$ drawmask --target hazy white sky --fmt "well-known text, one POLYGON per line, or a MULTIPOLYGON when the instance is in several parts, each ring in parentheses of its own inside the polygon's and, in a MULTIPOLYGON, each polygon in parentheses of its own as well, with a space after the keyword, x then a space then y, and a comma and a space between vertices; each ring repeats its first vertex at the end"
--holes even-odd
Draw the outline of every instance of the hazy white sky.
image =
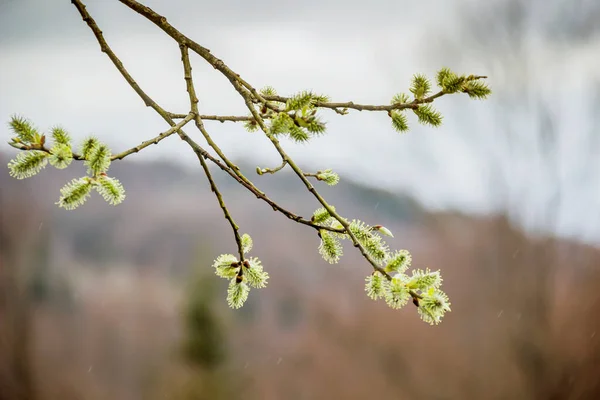
MULTIPOLYGON (((560 1, 540 2, 537 9, 516 9, 504 21, 487 2, 470 0, 389 1, 383 0, 338 2, 331 0, 287 2, 267 0, 241 1, 147 0, 145 4, 165 15, 176 27, 208 48, 256 87, 271 85, 284 95, 307 88, 330 95, 335 100, 386 104, 396 92, 406 91, 413 72, 432 74, 445 64, 461 72, 489 75, 496 96, 485 103, 454 95, 435 102, 446 118, 439 130, 420 126, 411 118, 412 131, 400 136, 392 128, 386 115, 354 112, 344 117, 324 111, 330 133, 306 145, 285 143, 287 149, 306 169, 333 168, 353 179, 411 193, 431 208, 457 208, 472 212, 485 212, 506 204, 498 171, 509 181, 510 199, 525 222, 536 225, 539 214, 560 191, 559 230, 565 234, 591 235, 590 215, 597 222, 600 202, 598 148, 589 143, 590 132, 600 133, 589 102, 598 94, 600 78, 600 35, 582 28, 578 37, 571 26, 582 27, 598 8, 586 0, 575 1, 588 13, 565 12, 560 1), (537 161, 541 149, 539 115, 540 98, 551 112, 551 128, 557 135, 558 172, 550 174, 537 161), (465 22, 464 4, 470 4, 470 13, 480 26, 465 22), (509 130, 512 146, 505 146, 509 130), (558 23, 553 20, 559 12, 563 17, 558 23), (581 156, 582 148, 592 155, 581 156)), ((4 126, 14 112, 31 118, 42 130, 61 123, 78 139, 94 132, 118 150, 128 148, 166 129, 165 123, 142 103, 99 48, 91 32, 69 1, 49 0, 0 0, 0 123, 4 126)), ((167 110, 186 113, 187 101, 177 45, 161 31, 117 1, 91 0, 85 2, 113 49, 143 89, 167 110)), ((192 60, 202 113, 246 114, 244 104, 226 80, 196 56, 192 60)), ((207 122, 216 141, 230 154, 264 166, 276 165, 279 157, 260 134, 247 134, 239 125, 207 122)), ((170 158, 196 168, 194 155, 175 136, 129 159, 170 158)))

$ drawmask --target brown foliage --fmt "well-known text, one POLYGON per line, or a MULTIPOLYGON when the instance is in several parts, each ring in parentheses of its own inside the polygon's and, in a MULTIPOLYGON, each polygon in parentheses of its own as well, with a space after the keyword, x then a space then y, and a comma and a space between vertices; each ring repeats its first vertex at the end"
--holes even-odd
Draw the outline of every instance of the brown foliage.
MULTIPOLYGON (((440 326, 432 327, 420 321, 411 305, 397 312, 363 295, 363 278, 369 271, 359 259, 347 253, 340 265, 332 266, 318 258, 316 237, 284 221, 271 218, 272 211, 260 207, 242 215, 238 223, 251 229, 257 251, 271 275, 270 287, 252 294, 246 306, 237 312, 226 308, 223 294, 214 305, 227 331, 222 340, 228 345, 227 358, 218 372, 189 366, 180 355, 184 336, 181 270, 208 268, 214 255, 231 249, 229 233, 211 199, 206 202, 177 170, 182 186, 172 188, 169 199, 147 197, 148 185, 163 185, 132 173, 129 193, 128 202, 118 209, 89 204, 73 220, 68 212, 47 223, 52 234, 51 251, 46 257, 54 273, 67 277, 67 286, 57 292, 72 292, 66 301, 50 296, 46 301, 31 305, 13 283, 21 262, 40 243, 38 217, 24 199, 34 197, 15 192, 3 198, 2 298, 0 321, 0 377, 3 399, 33 398, 54 399, 198 398, 231 390, 241 399, 322 398, 436 398, 591 399, 600 397, 597 377, 600 372, 598 341, 600 298, 598 294, 600 250, 565 240, 529 237, 502 217, 477 218, 448 214, 422 215, 413 210, 408 213, 419 218, 385 222, 397 237, 389 242, 411 250, 418 267, 441 268, 453 310, 440 326), (100 247, 112 257, 96 258, 82 229, 92 221, 101 230, 100 247), (117 218, 106 218, 107 213, 120 213, 117 218)), ((334 203, 350 211, 366 208, 358 203, 357 189, 341 188, 344 196, 334 203)), ((302 207, 300 196, 276 182, 268 191, 302 207)), ((366 209, 368 221, 390 220, 383 209, 366 209)), ((242 207, 248 199, 241 196, 231 206, 242 207)), ((211 276, 213 286, 224 283, 211 276)))

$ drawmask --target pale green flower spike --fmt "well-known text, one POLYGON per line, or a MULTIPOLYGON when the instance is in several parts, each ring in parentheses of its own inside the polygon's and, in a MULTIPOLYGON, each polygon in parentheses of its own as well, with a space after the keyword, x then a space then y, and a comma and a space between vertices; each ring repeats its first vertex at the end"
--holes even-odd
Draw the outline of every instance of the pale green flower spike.
POLYGON ((227 300, 228 304, 231 308, 238 309, 242 307, 247 299, 249 294, 250 289, 248 285, 244 282, 240 280, 239 282, 237 278, 233 278, 230 282, 227 292, 227 300))
POLYGON ((288 131, 289 137, 293 140, 297 142, 305 142, 309 140, 310 138, 309 134, 304 129, 297 126, 293 124, 292 124, 288 126, 288 131))
POLYGON ((256 132, 259 128, 258 123, 254 120, 250 120, 243 123, 244 129, 245 129, 249 132, 256 132))
POLYGON ((433 127, 437 127, 441 125, 443 117, 439 111, 435 110, 432 105, 429 104, 425 105, 421 105, 412 111, 418 116, 418 121, 422 124, 429 125, 433 127))
POLYGON ((69 166, 73 159, 71 148, 68 144, 58 143, 51 148, 51 154, 48 158, 49 163, 53 166, 58 169, 63 169, 69 166))
POLYGON ((277 93, 275 89, 273 87, 269 86, 266 86, 260 90, 260 93, 265 96, 269 96, 270 95, 274 96, 278 94, 277 93))
POLYGON ((400 273, 404 273, 410 266, 412 261, 412 257, 407 250, 399 250, 392 254, 387 257, 386 262, 385 271, 389 273, 394 273, 392 272, 400 273))
POLYGON ((310 116, 312 117, 307 117, 307 119, 306 120, 302 119, 299 120, 304 127, 310 132, 317 135, 325 133, 326 129, 326 127, 325 123, 320 120, 316 117, 314 116, 310 116))
POLYGON ((214 261, 213 266, 215 270, 216 275, 222 278, 231 279, 237 275, 240 267, 237 263, 238 263, 238 259, 234 255, 230 254, 222 254, 214 261))
POLYGON ((92 153, 100 144, 98 140, 94 137, 87 137, 83 142, 81 148, 81 154, 84 159, 87 160, 89 159, 92 153))
POLYGON ((72 210, 83 204, 89 198, 93 185, 92 179, 88 177, 82 177, 84 178, 74 179, 60 190, 61 196, 57 204, 61 207, 67 210, 72 210))
POLYGON ((63 128, 59 127, 56 127, 52 129, 51 133, 55 144, 59 144, 68 146, 70 148, 71 144, 71 140, 70 136, 63 128))
POLYGON ((414 74, 411 86, 409 90, 414 95, 415 99, 421 99, 426 96, 430 94, 431 88, 431 84, 426 76, 422 74, 414 74))
POLYGON ((475 81, 469 81, 462 86, 462 91, 468 94, 470 98, 479 99, 485 99, 491 94, 491 90, 487 84, 483 82, 475 81))
POLYGON ((433 272, 428 269, 425 271, 418 269, 413 271, 412 276, 407 284, 408 287, 412 289, 417 289, 422 291, 426 291, 430 288, 434 288, 436 289, 440 287, 442 283, 442 278, 439 271, 433 271, 433 272))
POLYGON ((264 271, 261 263, 258 258, 252 258, 247 260, 249 262, 243 264, 243 275, 247 283, 251 286, 255 288, 263 288, 267 286, 267 281, 269 277, 268 273, 264 271))
POLYGON ((419 300, 418 312, 423 321, 435 326, 440 323, 445 313, 451 311, 451 304, 446 294, 440 290, 434 290, 423 296, 423 298, 419 300))
POLYGON ((372 228, 368 226, 361 221, 357 220, 353 220, 349 225, 349 229, 363 247, 369 256, 378 263, 382 263, 388 255, 388 250, 387 246, 380 236, 377 235, 372 232, 372 228))
POLYGON ((309 91, 303 91, 289 98, 286 104, 286 111, 296 110, 300 110, 305 107, 312 106, 314 101, 327 101, 327 96, 322 96, 316 95, 309 91))
POLYGON ((366 291, 368 297, 374 300, 385 297, 385 293, 389 288, 389 284, 386 278, 382 276, 379 272, 374 272, 374 273, 366 277, 365 291, 366 291))
POLYGON ((321 241, 318 250, 324 260, 331 264, 337 263, 343 254, 343 249, 338 239, 331 234, 331 232, 324 230, 320 230, 321 241))
POLYGON ((327 170, 317 173, 317 179, 321 181, 325 181, 326 185, 332 186, 336 185, 339 181, 339 175, 331 170, 332 169, 327 169, 327 170))
POLYGON ((396 131, 401 132, 399 133, 407 132, 409 129, 407 118, 404 112, 398 110, 394 110, 389 113, 389 114, 392 120, 392 125, 396 131))
POLYGON ((11 118, 9 125, 11 129, 17 136, 17 138, 20 142, 28 144, 34 142, 36 137, 39 137, 39 133, 37 131, 33 126, 30 121, 22 117, 16 115, 11 118))
POLYGON ((106 176, 101 175, 101 176, 97 178, 95 187, 98 192, 109 204, 113 205, 117 205, 121 203, 125 198, 125 192, 123 187, 119 181, 115 178, 111 178, 106 176))
POLYGON ((455 81, 459 81, 459 77, 455 74, 447 67, 442 67, 438 72, 436 76, 436 80, 439 87, 445 91, 445 92, 450 93, 457 91, 460 87, 460 83, 464 80, 464 76, 461 81, 455 88, 455 81))
POLYGON ((286 113, 278 113, 275 117, 271 119, 269 130, 270 134, 276 135, 279 134, 286 133, 290 124, 294 124, 290 116, 286 113))
POLYGON ((85 163, 88 168, 88 173, 96 176, 107 171, 109 167, 111 162, 110 157, 111 157, 111 153, 108 147, 104 144, 100 144, 93 147, 89 152, 86 158, 85 163))
POLYGON ((410 100, 409 95, 408 95, 404 93, 397 93, 392 99, 391 104, 405 104, 410 102, 410 100))
POLYGON ((389 307, 394 309, 398 309, 402 307, 407 304, 411 297, 408 289, 403 281, 398 277, 394 277, 390 282, 386 292, 385 293, 385 300, 389 307))
POLYGON ((41 151, 25 151, 17 154, 16 158, 12 160, 8 163, 9 172, 10 176, 19 179, 24 179, 35 175, 47 165, 48 158, 49 154, 41 151))
MULTIPOLYGON (((332 220, 332 218, 328 211, 323 207, 316 209, 311 219, 311 222, 318 224, 323 225, 332 220)), ((335 207, 331 206, 331 207, 335 212, 335 207)))
POLYGON ((249 234, 243 234, 241 238, 242 248, 242 250, 244 254, 250 252, 253 246, 253 242, 249 234))

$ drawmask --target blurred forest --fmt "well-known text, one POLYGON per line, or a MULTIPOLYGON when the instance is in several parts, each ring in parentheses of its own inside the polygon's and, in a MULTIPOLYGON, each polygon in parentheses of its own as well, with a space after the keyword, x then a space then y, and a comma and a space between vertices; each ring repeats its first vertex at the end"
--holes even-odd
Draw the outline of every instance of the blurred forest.
MULTIPOLYGON (((255 248, 272 277, 268 288, 254 293, 239 312, 226 308, 224 283, 213 274, 210 266, 215 255, 232 250, 231 234, 202 175, 160 163, 116 163, 112 169, 128 189, 127 202, 112 208, 96 197, 75 213, 54 207, 59 187, 73 172, 47 170, 23 184, 0 172, 2 223, 1 227, 0 389, 1 399, 205 399, 424 398, 534 398, 538 399, 593 398, 599 397, 600 351, 597 333, 600 328, 600 250, 592 247, 549 237, 529 237, 501 216, 476 218, 458 214, 428 214, 410 199, 343 182, 324 192, 345 215, 362 215, 369 224, 384 222, 396 234, 389 244, 410 249, 419 267, 441 268, 454 309, 439 327, 425 325, 410 306, 397 312, 368 299, 363 292, 363 280, 370 268, 350 248, 339 266, 323 263, 316 250, 318 239, 314 232, 287 221, 234 185, 221 180, 233 212, 238 211, 238 223, 255 238, 255 248)), ((283 173, 260 180, 265 191, 306 216, 313 208, 302 189, 283 173)))
MULTIPOLYGON (((214 275, 210 264, 217 255, 235 250, 231 232, 203 176, 164 162, 117 162, 110 170, 127 188, 127 200, 116 208, 95 197, 74 213, 55 207, 62 184, 84 171, 81 164, 60 172, 49 168, 27 182, 9 178, 7 168, 0 168, 0 400, 105 399, 449 399, 600 399, 600 247, 553 234, 570 216, 579 215, 578 230, 597 229, 599 203, 600 61, 592 51, 600 41, 600 1, 464 0, 455 24, 461 32, 428 43, 437 67, 441 61, 458 70, 486 71, 493 79, 494 96, 477 110, 488 107, 492 111, 476 115, 461 103, 448 113, 461 124, 452 135, 465 143, 490 171, 489 183, 499 210, 495 215, 477 216, 468 213, 427 211, 407 194, 390 193, 351 183, 343 176, 338 186, 321 190, 343 215, 388 227, 396 237, 388 241, 392 247, 410 249, 417 267, 440 269, 453 307, 440 326, 425 325, 411 306, 397 312, 367 298, 362 289, 370 266, 349 246, 339 265, 329 265, 320 258, 316 233, 285 219, 219 173, 215 173, 226 200, 241 229, 254 237, 254 250, 271 276, 268 288, 252 292, 246 305, 237 312, 226 307, 224 282, 214 275), (592 53, 586 65, 571 65, 569 54, 592 53), (594 203, 577 202, 581 192, 594 203)), ((293 177, 283 172, 253 180, 275 200, 307 217, 318 207, 293 177)), ((1 167, 14 153, 0 153, 1 167)), ((250 175, 256 166, 239 164, 250 175)))

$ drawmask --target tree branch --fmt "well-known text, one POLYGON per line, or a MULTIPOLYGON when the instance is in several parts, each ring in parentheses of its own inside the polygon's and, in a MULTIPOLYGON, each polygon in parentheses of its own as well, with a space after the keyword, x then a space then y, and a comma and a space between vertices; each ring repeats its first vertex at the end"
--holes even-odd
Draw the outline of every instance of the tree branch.
POLYGON ((155 110, 171 127, 165 132, 130 149, 111 157, 109 147, 94 138, 84 141, 80 155, 72 153, 70 135, 59 127, 52 130, 54 145, 51 150, 45 147, 46 136, 38 132, 29 121, 17 116, 12 118, 10 126, 15 134, 9 145, 22 150, 37 150, 19 154, 7 164, 12 177, 23 179, 35 175, 48 164, 60 169, 65 168, 75 159, 82 160, 84 154, 88 170, 86 176, 73 180, 62 188, 58 205, 69 210, 83 204, 92 189, 96 189, 110 204, 116 205, 123 201, 125 195, 121 182, 106 175, 111 160, 120 160, 176 133, 196 154, 225 217, 233 231, 240 259, 235 263, 235 256, 227 254, 218 257, 214 264, 216 275, 230 280, 227 297, 229 305, 234 308, 240 308, 247 298, 250 287, 261 288, 266 286, 268 275, 257 258, 245 259, 242 241, 250 247, 251 239, 240 236, 238 227, 230 213, 211 173, 207 160, 211 161, 249 191, 292 220, 316 229, 321 240, 319 251, 326 261, 336 264, 343 252, 339 240, 349 238, 365 259, 372 265, 374 273, 366 279, 365 290, 372 299, 384 298, 389 307, 399 308, 406 304, 410 295, 424 321, 436 325, 450 308, 448 297, 440 288, 442 280, 439 271, 414 270, 411 277, 405 273, 411 262, 411 256, 405 249, 392 253, 377 232, 392 236, 390 231, 380 225, 370 226, 359 220, 347 221, 320 194, 308 179, 314 177, 332 186, 338 182, 339 176, 329 169, 315 173, 304 172, 283 149, 279 137, 285 135, 298 142, 303 142, 326 131, 326 126, 316 114, 319 108, 327 108, 345 116, 349 109, 361 111, 386 111, 395 129, 401 132, 408 130, 405 114, 396 110, 412 109, 422 124, 440 126, 443 116, 432 107, 423 105, 447 94, 462 92, 479 99, 485 98, 492 92, 486 84, 474 81, 486 77, 457 75, 446 67, 437 73, 437 83, 443 90, 430 96, 431 83, 423 74, 414 75, 410 90, 415 98, 411 102, 405 93, 394 95, 392 104, 382 105, 359 104, 352 102, 330 102, 328 98, 304 91, 290 97, 277 96, 275 90, 268 87, 259 92, 207 49, 185 36, 167 22, 166 18, 134 0, 118 0, 151 21, 175 40, 179 45, 190 108, 189 114, 176 114, 165 110, 142 90, 104 39, 102 32, 87 11, 81 0, 71 0, 95 36, 101 49, 147 106, 155 110), (257 168, 257 174, 274 173, 289 165, 306 188, 323 208, 317 209, 309 221, 281 207, 260 191, 222 151, 205 128, 204 120, 248 122, 245 126, 248 131, 254 131, 259 127, 281 157, 281 165, 274 168, 257 168), (226 77, 244 101, 251 115, 247 116, 200 115, 198 108, 198 99, 193 80, 189 49, 195 52, 226 77), (217 157, 213 156, 182 130, 191 119, 217 157), (325 230, 335 232, 342 235, 326 234, 325 230), (266 125, 265 120, 270 120, 270 126, 266 125))
MULTIPOLYGON (((344 228, 344 232, 349 235, 354 245, 374 268, 389 279, 391 279, 390 275, 373 260, 349 229, 349 223, 337 213, 323 198, 306 178, 301 170, 285 152, 279 143, 278 139, 271 134, 263 119, 254 106, 254 102, 259 101, 266 105, 268 101, 262 96, 249 84, 243 80, 240 76, 232 70, 221 60, 211 54, 209 50, 190 39, 168 23, 166 17, 160 15, 148 7, 133 0, 118 0, 124 4, 148 19, 170 36, 181 46, 188 47, 202 57, 211 65, 225 76, 242 97, 247 107, 258 124, 282 157, 282 161, 288 163, 307 188, 319 202, 344 228)), ((196 123, 200 119, 195 117, 196 123)), ((199 130, 201 125, 197 123, 199 130)))
MULTIPOLYGON (((190 113, 185 116, 183 120, 173 126, 166 131, 149 140, 143 142, 139 145, 131 148, 115 155, 111 156, 111 161, 117 160, 121 160, 130 155, 136 153, 153 144, 157 144, 161 141, 179 130, 194 118, 194 113, 190 113)), ((39 145, 36 146, 10 142, 8 144, 17 149, 26 151, 29 150, 34 150, 43 151, 50 154, 51 153, 51 149, 47 147, 39 145)), ((84 160, 83 156, 77 153, 73 153, 73 159, 82 161, 84 160)))
MULTIPOLYGON (((240 77, 241 76, 232 70, 220 59, 214 56, 208 48, 202 46, 182 33, 167 22, 167 18, 157 13, 150 8, 134 0, 118 0, 152 22, 180 44, 184 44, 203 58, 214 68, 218 70, 228 79, 240 94, 242 86, 251 93, 250 94, 254 99, 250 98, 251 103, 258 102, 267 105, 267 101, 275 101, 284 103, 290 98, 281 96, 263 96, 251 85, 240 77)), ((408 103, 377 105, 358 104, 351 101, 347 102, 315 102, 315 107, 327 108, 332 109, 341 114, 345 114, 345 112, 340 112, 339 109, 354 109, 360 111, 387 111, 407 109, 416 109, 421 104, 431 103, 436 99, 445 95, 445 91, 440 91, 430 96, 420 99, 416 99, 408 103)), ((488 78, 485 76, 477 76, 471 75, 465 80, 468 81, 488 78)), ((251 111, 255 119, 257 119, 255 113, 251 111)), ((242 96, 246 101, 246 96, 242 96)))
MULTIPOLYGON (((120 60, 108 45, 103 36, 101 30, 87 11, 85 5, 79 0, 72 0, 72 2, 80 13, 84 22, 86 22, 94 34, 103 50, 109 57, 115 66, 140 97, 144 100, 145 104, 154 109, 169 125, 174 126, 176 125, 170 115, 155 102, 137 85, 120 60)), ((321 227, 284 208, 269 198, 262 192, 253 185, 240 178, 238 175, 227 166, 223 164, 194 141, 180 128, 177 132, 182 139, 191 146, 194 152, 201 155, 215 164, 248 190, 271 206, 273 210, 278 211, 290 219, 318 230, 323 229, 334 232, 342 233, 343 230, 328 227, 321 227)))

